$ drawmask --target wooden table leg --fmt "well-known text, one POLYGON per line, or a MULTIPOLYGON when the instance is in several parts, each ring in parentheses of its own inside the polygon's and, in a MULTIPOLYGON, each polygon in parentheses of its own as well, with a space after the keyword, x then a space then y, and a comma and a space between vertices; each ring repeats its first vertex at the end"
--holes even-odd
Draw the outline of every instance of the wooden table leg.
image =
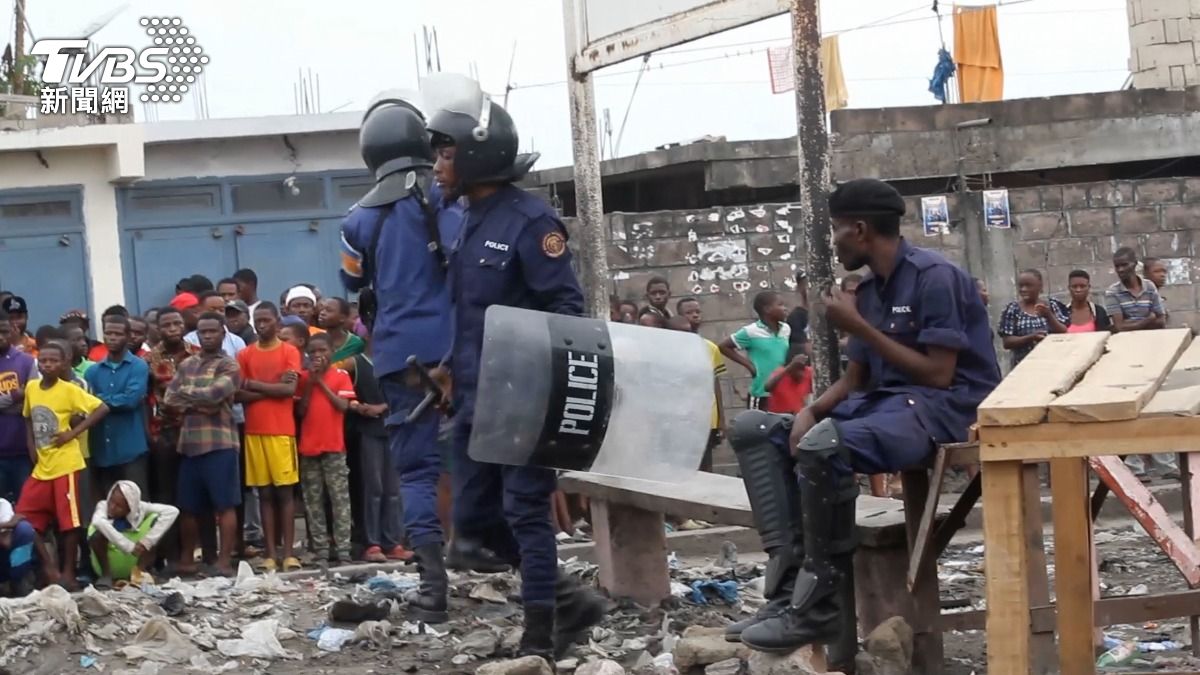
POLYGON ((1022 463, 1018 461, 987 462, 981 473, 983 488, 983 514, 985 542, 987 616, 987 650, 989 675, 1028 675, 1030 664, 1030 606, 1028 592, 1028 566, 1025 548, 1026 538, 1022 491, 1022 463))
POLYGON ((670 582, 663 515, 638 508, 594 499, 592 503, 593 530, 600 585, 614 597, 628 597, 643 605, 652 607, 670 596, 670 582))
MULTIPOLYGON (((1178 456, 1178 465, 1180 471, 1184 527, 1186 534, 1194 540, 1200 542, 1198 535, 1200 531, 1200 481, 1195 473, 1200 473, 1200 453, 1195 452, 1185 453, 1180 452, 1178 456)), ((1191 642, 1193 655, 1200 656, 1200 617, 1196 616, 1189 617, 1191 642)))
MULTIPOLYGON (((1050 588, 1044 539, 1041 505, 1041 484, 1039 476, 1039 464, 1025 464, 1022 469, 1023 503, 1025 523, 1025 547, 1028 570, 1028 591, 1031 607, 1050 606, 1050 588)), ((1037 632, 1031 628, 1032 675, 1050 675, 1058 671, 1056 654, 1055 635, 1053 629, 1037 632)))
POLYGON ((1091 516, 1088 498, 1087 461, 1081 458, 1051 459, 1055 545, 1057 618, 1061 672, 1065 675, 1094 675, 1095 669, 1093 642, 1094 610, 1092 581, 1090 572, 1092 549, 1091 516))

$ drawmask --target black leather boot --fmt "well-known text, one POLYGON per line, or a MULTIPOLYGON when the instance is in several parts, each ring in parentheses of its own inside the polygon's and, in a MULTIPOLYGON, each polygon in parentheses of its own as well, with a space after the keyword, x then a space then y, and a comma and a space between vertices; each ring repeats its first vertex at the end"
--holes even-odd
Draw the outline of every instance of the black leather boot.
POLYGON ((768 602, 753 616, 725 627, 726 641, 738 642, 746 629, 767 619, 777 616, 790 605, 798 570, 804 559, 800 494, 795 471, 795 464, 786 445, 792 422, 791 417, 758 411, 748 411, 735 418, 730 439, 738 463, 764 550, 769 555, 764 582, 764 595, 768 602))
POLYGON ((501 573, 510 571, 512 566, 477 541, 456 536, 451 542, 446 557, 446 566, 456 571, 471 571, 479 573, 501 573))
POLYGON ((585 635, 587 631, 603 619, 605 612, 605 603, 599 596, 589 589, 583 588, 571 577, 560 571, 556 583, 556 596, 554 644, 554 655, 556 659, 561 659, 572 645, 585 635))
POLYGON ((852 556, 855 546, 855 503, 859 489, 849 466, 849 451, 843 444, 835 421, 826 418, 812 428, 803 438, 797 450, 797 459, 804 527, 804 548, 807 555, 802 569, 798 572, 790 606, 780 614, 747 628, 742 634, 742 642, 753 649, 770 652, 789 652, 806 645, 835 642, 842 629, 843 595, 841 588, 852 579, 852 556))
POLYGON ((417 548, 413 553, 417 563, 420 582, 418 588, 405 595, 409 615, 416 620, 433 624, 448 622, 448 578, 441 544, 434 543, 417 548))
POLYGON ((555 607, 551 606, 526 606, 524 612, 524 630, 518 648, 518 657, 531 656, 538 656, 543 658, 553 667, 555 663, 554 655, 555 607))

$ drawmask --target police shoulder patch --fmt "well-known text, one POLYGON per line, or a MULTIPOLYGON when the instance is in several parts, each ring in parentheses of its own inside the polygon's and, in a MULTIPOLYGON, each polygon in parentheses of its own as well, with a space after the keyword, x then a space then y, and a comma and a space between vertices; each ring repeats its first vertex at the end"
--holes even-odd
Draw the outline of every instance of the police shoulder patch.
POLYGON ((545 255, 550 258, 557 258, 563 255, 566 250, 566 241, 563 235, 557 231, 551 231, 544 236, 541 243, 542 250, 545 255))

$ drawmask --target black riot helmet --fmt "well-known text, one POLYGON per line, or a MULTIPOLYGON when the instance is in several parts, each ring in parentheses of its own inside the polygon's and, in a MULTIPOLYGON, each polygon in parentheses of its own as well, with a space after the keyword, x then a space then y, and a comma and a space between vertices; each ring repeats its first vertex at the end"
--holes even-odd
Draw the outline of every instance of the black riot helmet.
POLYGON ((374 100, 365 115, 360 130, 359 139, 361 155, 376 184, 358 203, 363 206, 379 206, 397 201, 408 196, 414 180, 410 175, 416 169, 430 170, 434 163, 434 156, 423 116, 418 107, 396 94, 385 92, 374 100))
POLYGON ((454 169, 461 188, 482 183, 506 183, 518 181, 528 172, 538 157, 538 153, 518 154, 519 139, 517 129, 509 113, 484 93, 479 97, 441 108, 432 114, 427 127, 431 134, 434 147, 456 146, 454 169))

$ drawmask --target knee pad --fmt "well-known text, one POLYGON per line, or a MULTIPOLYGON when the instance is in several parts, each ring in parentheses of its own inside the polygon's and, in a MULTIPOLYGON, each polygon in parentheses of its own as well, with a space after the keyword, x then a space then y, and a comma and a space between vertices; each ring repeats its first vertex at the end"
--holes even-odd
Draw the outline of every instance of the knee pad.
POLYGON ((763 443, 771 443, 781 436, 785 439, 791 428, 792 416, 755 410, 747 410, 736 417, 731 428, 729 440, 732 447, 736 453, 756 446, 763 443))

